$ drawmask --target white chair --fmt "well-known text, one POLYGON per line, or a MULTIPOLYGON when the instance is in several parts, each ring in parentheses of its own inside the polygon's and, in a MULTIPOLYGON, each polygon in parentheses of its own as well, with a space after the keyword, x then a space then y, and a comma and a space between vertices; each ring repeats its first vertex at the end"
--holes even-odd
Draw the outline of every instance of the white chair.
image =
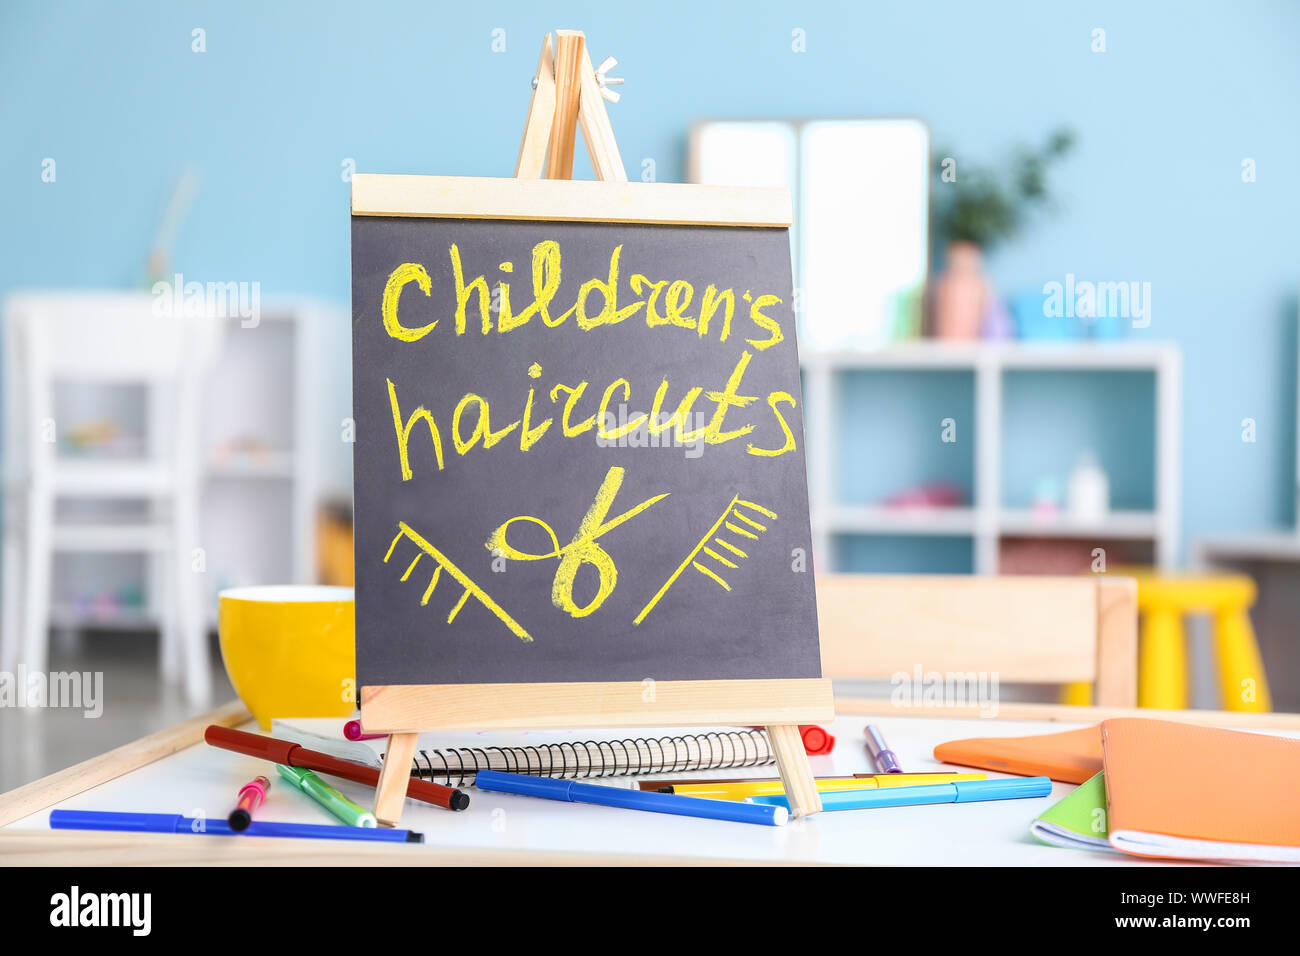
POLYGON ((156 314, 155 303, 170 304, 143 293, 31 294, 11 296, 5 313, 5 507, 1 656, 7 670, 20 661, 30 670, 46 670, 54 552, 141 552, 160 555, 162 593, 158 595, 162 675, 171 683, 182 677, 187 698, 195 704, 207 702, 212 691, 202 581, 193 562, 198 539, 200 409, 204 370, 215 352, 222 324, 212 319, 156 314), (56 382, 141 385, 146 389, 148 430, 143 455, 137 458, 68 458, 59 456, 54 399, 56 382), (147 515, 141 520, 66 521, 57 516, 56 502, 71 500, 135 499, 150 503, 147 515))

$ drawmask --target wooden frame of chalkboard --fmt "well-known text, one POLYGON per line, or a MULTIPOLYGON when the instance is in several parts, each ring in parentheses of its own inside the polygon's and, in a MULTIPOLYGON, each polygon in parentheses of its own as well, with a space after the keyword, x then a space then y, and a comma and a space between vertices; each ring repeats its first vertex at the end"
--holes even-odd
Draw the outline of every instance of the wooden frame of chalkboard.
POLYGON ((541 180, 410 175, 354 174, 352 180, 352 212, 353 216, 424 217, 526 221, 564 221, 788 228, 792 225, 792 203, 789 191, 783 188, 706 186, 664 183, 614 183, 578 180, 541 180))
MULTIPOLYGON (((412 303, 430 294, 430 283, 445 296, 446 282, 463 282, 460 255, 480 261, 537 241, 537 229, 563 234, 566 248, 579 251, 583 242, 604 249, 606 269, 612 265, 607 243, 618 240, 607 231, 623 223, 643 239, 659 228, 677 231, 658 234, 652 247, 669 250, 692 267, 718 258, 718 268, 744 268, 746 283, 765 282, 768 275, 790 287, 788 233, 792 218, 791 198, 786 190, 626 182, 602 103, 590 91, 595 84, 580 33, 558 31, 553 64, 550 37, 544 45, 515 179, 355 174, 352 181, 354 332, 354 403, 359 436, 356 448, 358 651, 359 697, 363 727, 369 732, 391 734, 376 799, 376 815, 385 823, 396 823, 418 732, 437 729, 468 730, 705 725, 766 725, 795 817, 821 809, 797 724, 826 722, 834 717, 830 681, 820 676, 811 563, 805 565, 806 574, 791 574, 775 545, 767 546, 766 558, 749 558, 750 564, 759 563, 746 580, 735 583, 742 595, 721 611, 717 606, 696 618, 690 590, 655 610, 649 623, 642 622, 669 588, 683 571, 701 548, 720 555, 724 563, 714 568, 726 576, 746 552, 723 542, 707 548, 730 514, 741 534, 756 539, 769 522, 780 526, 773 534, 788 545, 802 542, 808 533, 806 482, 802 453, 786 456, 765 481, 781 499, 782 516, 742 496, 737 476, 745 474, 745 462, 711 451, 709 462, 726 463, 728 483, 722 501, 696 507, 689 526, 681 514, 671 519, 673 531, 691 530, 693 534, 673 552, 671 562, 657 561, 648 593, 637 593, 636 606, 642 609, 634 621, 628 612, 622 626, 642 642, 653 638, 678 643, 658 658, 642 653, 642 663, 624 666, 618 657, 617 644, 601 643, 594 665, 557 646, 611 633, 591 628, 584 615, 608 595, 603 586, 597 600, 580 608, 572 598, 573 581, 569 581, 568 623, 539 623, 551 640, 538 642, 487 593, 496 589, 510 598, 503 603, 523 603, 533 622, 565 606, 548 585, 542 595, 536 578, 498 578, 488 590, 476 584, 446 553, 424 538, 402 518, 408 508, 434 508, 426 516, 442 540, 451 540, 465 554, 480 526, 471 521, 462 528, 464 507, 446 504, 447 488, 430 499, 409 494, 404 432, 399 411, 395 389, 423 381, 441 397, 462 392, 462 383, 452 381, 467 367, 484 374, 500 370, 503 353, 477 350, 455 360, 442 357, 443 353, 407 349, 402 343, 418 345, 419 330, 402 326, 395 316, 402 281, 419 283, 419 291, 412 286, 412 303), (392 584, 397 573, 405 583, 424 556, 437 568, 419 606, 426 605, 443 570, 464 592, 446 620, 449 626, 471 596, 497 620, 481 619, 493 629, 458 623, 480 637, 469 643, 472 648, 495 638, 496 628, 504 623, 514 635, 503 633, 505 643, 520 637, 531 650, 527 663, 509 663, 510 651, 468 651, 469 657, 456 662, 445 655, 460 653, 445 643, 428 657, 428 629, 399 606, 403 593, 392 584), (572 164, 573 123, 580 118, 597 173, 619 181, 586 182, 567 179, 572 164), (430 278, 424 266, 405 259, 435 256, 435 247, 446 251, 450 232, 463 251, 453 252, 456 279, 446 269, 430 278), (615 673, 621 676, 646 672, 634 669, 653 659, 655 679, 570 680, 566 666, 595 675, 615 673), (402 450, 403 481, 393 484, 391 447, 395 425, 402 450), (714 524, 646 605, 648 596, 710 521, 714 524), (378 300, 391 296, 392 313, 383 315, 385 335, 377 332, 378 300), (745 621, 746 609, 762 614, 785 601, 793 606, 789 612, 779 609, 764 620, 745 621), (726 645, 717 666, 727 676, 715 680, 710 640, 726 645), (428 229, 413 223, 401 224, 412 219, 440 219, 445 225, 428 229), (374 395, 383 390, 384 377, 388 377, 388 405, 376 406, 374 395), (431 673, 453 679, 446 682, 406 682, 431 673), (544 148, 549 145, 546 158, 552 179, 539 181, 544 148), (753 631, 761 637, 750 661, 747 643, 753 631), (537 120, 554 109, 555 127, 537 120), (399 531, 390 544, 379 532, 391 536, 394 518, 399 531), (387 429, 387 446, 374 436, 387 429), (399 546, 403 550, 392 565, 387 562, 399 546), (755 245, 747 237, 769 234, 755 245), (407 356, 420 356, 413 365, 407 356), (732 492, 731 504, 721 507, 732 492)), ((755 390, 768 386, 788 390, 768 394, 785 396, 797 414, 798 366, 791 335, 777 357, 757 363, 755 390)), ((488 543, 488 550, 499 556, 506 550, 513 562, 556 558, 580 541, 577 537, 563 549, 557 539, 552 554, 526 554, 505 541, 510 522, 526 521, 552 532, 544 520, 526 514, 497 528, 498 546, 488 543)), ((566 508, 579 498, 590 501, 590 488, 577 492, 570 475, 559 474, 549 500, 553 507, 566 508)), ((568 343, 527 370, 535 380, 543 369, 585 351, 588 338, 568 343)), ((775 416, 789 443, 778 449, 749 453, 775 456, 796 450, 795 435, 803 436, 799 415, 786 422, 778 411, 775 416)), ((595 537, 669 496, 663 492, 607 522, 599 511, 595 537)), ((503 467, 484 465, 472 490, 493 497, 489 485, 502 480, 503 467)), ((683 369, 700 364, 688 345, 685 353, 660 357, 666 367, 683 369)), ((627 469, 620 465, 608 468, 606 484, 618 473, 603 507, 608 509, 627 469)), ((535 449, 528 460, 528 478, 540 487, 544 469, 535 449)), ((643 537, 639 554, 623 545, 619 562, 643 561, 651 550, 643 537)), ((672 486, 677 492, 699 484, 702 465, 689 472, 672 471, 688 484, 672 486)), ((791 304, 773 295, 767 301, 783 310, 782 319, 792 324, 791 304)), ((639 363, 649 342, 617 353, 639 363)), ((731 593, 732 586, 697 563, 695 568, 731 593)), ((595 262, 565 259, 565 270, 585 268, 595 262)), ((646 467, 651 473, 684 467, 662 462, 646 467)), ((752 350, 782 341, 778 331, 768 342, 738 348, 752 350)), ((533 245, 535 297, 538 279, 537 245, 533 245)), ((460 433, 452 420, 450 436, 461 446, 460 433)), ((455 308, 456 296, 444 306, 435 299, 432 308, 455 308)), ((723 378, 735 357, 729 344, 723 378)), ((769 432, 766 445, 781 445, 779 436, 769 432)), ((752 357, 747 351, 739 364, 743 372, 752 357)), ((744 459, 755 463, 779 460, 769 457, 744 459)), ((521 436, 530 433, 526 410, 521 436)), ((443 475, 441 449, 435 474, 443 475)), ((543 333, 541 321, 533 323, 533 332, 543 333)), ((754 320, 770 328, 765 314, 754 320)), ((629 485, 646 477, 628 475, 629 485)), ((599 469, 614 458, 598 458, 599 469)), ((652 557, 662 559, 668 552, 660 549, 652 557)), ((480 417, 490 435, 486 411, 480 417)), ((738 537, 735 542, 751 549, 749 542, 738 537)), ((517 486, 511 500, 524 497, 517 486)), ((464 469, 469 459, 461 457, 457 464, 464 469)), ((679 507, 692 500, 678 496, 679 507)), ((430 415, 421 404, 415 413, 430 415)), ((740 408, 754 400, 741 397, 740 408)), ((720 414, 712 428, 721 428, 720 414)), ((463 318, 455 336, 459 342, 463 318)), ((623 613, 637 608, 622 605, 623 613)), ((734 293, 738 302, 743 285, 734 293)))
POLYGON ((363 720, 366 732, 397 733, 432 728, 451 730, 483 730, 570 727, 630 727, 652 725, 765 725, 773 723, 822 723, 834 718, 828 678, 656 681, 653 698, 647 700, 646 687, 641 681, 496 684, 389 685, 361 688, 363 720))

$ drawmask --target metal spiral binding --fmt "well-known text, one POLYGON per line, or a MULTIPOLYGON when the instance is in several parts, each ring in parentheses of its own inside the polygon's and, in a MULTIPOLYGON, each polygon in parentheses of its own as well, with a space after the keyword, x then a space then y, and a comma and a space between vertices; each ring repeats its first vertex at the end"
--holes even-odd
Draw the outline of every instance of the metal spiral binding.
POLYGON ((418 751, 411 774, 426 780, 452 786, 469 785, 480 768, 558 778, 630 776, 756 766, 774 763, 774 756, 765 731, 761 730, 720 731, 671 737, 571 742, 511 747, 425 749, 418 751))

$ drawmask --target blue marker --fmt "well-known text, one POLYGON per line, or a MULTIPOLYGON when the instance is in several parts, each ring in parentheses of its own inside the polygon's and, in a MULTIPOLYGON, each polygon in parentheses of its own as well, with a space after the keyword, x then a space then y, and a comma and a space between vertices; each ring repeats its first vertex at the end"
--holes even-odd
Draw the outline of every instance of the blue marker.
POLYGON ((70 810, 52 810, 48 821, 52 829, 67 829, 165 833, 189 833, 213 835, 258 836, 361 840, 404 843, 424 843, 423 834, 408 830, 376 829, 346 826, 289 823, 254 820, 242 831, 234 831, 224 818, 192 818, 177 814, 157 813, 128 813, 70 810))
MULTIPOLYGON (((1049 777, 1038 777, 958 782, 934 785, 826 792, 820 794, 824 810, 841 810, 948 803, 958 803, 1039 797, 1049 795, 1053 786, 1049 777)), ((760 795, 746 798, 747 803, 789 808, 785 795, 760 795)))
POLYGON ((784 825, 788 819, 788 808, 785 804, 768 806, 587 784, 566 780, 487 770, 480 770, 475 776, 475 786, 480 789, 563 801, 588 803, 606 806, 774 826, 784 825))

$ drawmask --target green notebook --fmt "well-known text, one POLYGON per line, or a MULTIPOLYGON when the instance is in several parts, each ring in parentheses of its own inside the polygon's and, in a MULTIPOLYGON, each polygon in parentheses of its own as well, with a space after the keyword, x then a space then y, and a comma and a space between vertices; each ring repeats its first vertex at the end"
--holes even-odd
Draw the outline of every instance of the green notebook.
POLYGON ((1103 773, 1097 773, 1071 793, 1048 809, 1030 824, 1030 833, 1040 841, 1057 847, 1117 852, 1107 841, 1106 797, 1103 773))

